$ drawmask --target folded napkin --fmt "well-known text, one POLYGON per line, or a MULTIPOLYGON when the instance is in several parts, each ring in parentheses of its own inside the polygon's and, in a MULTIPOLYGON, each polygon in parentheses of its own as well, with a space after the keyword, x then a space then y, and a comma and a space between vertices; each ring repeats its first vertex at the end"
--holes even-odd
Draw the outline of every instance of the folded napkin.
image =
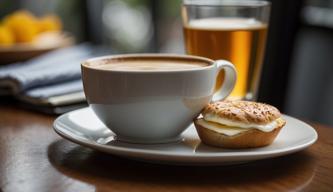
POLYGON ((64 106, 69 110, 69 105, 85 102, 82 85, 80 63, 88 58, 110 53, 110 51, 104 48, 95 47, 88 44, 82 44, 75 46, 56 50, 30 60, 26 62, 15 63, 0 67, 0 95, 13 95, 19 100, 32 106, 29 108, 34 108, 34 106, 51 106, 55 107, 64 106))
POLYGON ((20 94, 16 96, 18 99, 27 103, 38 105, 46 105, 55 106, 68 105, 85 101, 85 97, 83 92, 83 88, 81 79, 76 79, 78 80, 73 80, 66 82, 62 82, 57 84, 53 84, 45 86, 34 88, 20 94))
POLYGON ((19 63, 11 64, 6 66, 0 67, 0 95, 8 94, 15 95, 19 94, 27 90, 32 88, 65 82, 77 79, 80 79, 81 74, 80 69, 80 62, 92 56, 92 49, 87 45, 80 45, 72 47, 56 50, 36 58, 24 63, 19 63))
POLYGON ((18 103, 23 107, 42 112, 52 114, 60 114, 79 108, 84 107, 87 105, 85 101, 85 96, 82 90, 83 90, 81 79, 55 84, 50 85, 31 89, 16 96, 16 98, 22 102, 18 103))

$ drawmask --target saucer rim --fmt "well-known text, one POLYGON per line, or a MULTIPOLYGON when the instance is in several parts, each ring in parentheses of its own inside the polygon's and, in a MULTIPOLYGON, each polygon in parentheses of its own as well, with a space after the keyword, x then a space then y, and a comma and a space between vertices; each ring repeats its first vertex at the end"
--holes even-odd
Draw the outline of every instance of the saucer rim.
MULTIPOLYGON (((255 156, 257 160, 258 159, 263 159, 259 157, 269 156, 267 158, 279 156, 292 153, 306 148, 316 142, 318 138, 318 135, 314 128, 308 124, 296 118, 286 115, 282 115, 288 123, 288 119, 295 121, 308 129, 312 131, 312 137, 304 138, 308 141, 303 141, 302 144, 294 144, 294 146, 281 148, 282 149, 274 149, 266 151, 240 151, 234 150, 217 152, 197 153, 177 153, 170 151, 155 151, 147 149, 138 149, 126 147, 116 146, 98 143, 92 140, 72 134, 65 133, 61 127, 61 126, 65 126, 61 120, 69 114, 74 112, 78 112, 81 110, 86 110, 90 107, 86 107, 81 109, 75 110, 64 114, 55 119, 53 123, 53 128, 55 132, 64 138, 69 140, 80 145, 113 154, 128 154, 125 156, 141 155, 151 155, 165 158, 169 157, 194 158, 220 158, 225 157, 231 158, 240 157, 251 157, 255 156)), ((154 145, 153 143, 148 145, 154 145)))

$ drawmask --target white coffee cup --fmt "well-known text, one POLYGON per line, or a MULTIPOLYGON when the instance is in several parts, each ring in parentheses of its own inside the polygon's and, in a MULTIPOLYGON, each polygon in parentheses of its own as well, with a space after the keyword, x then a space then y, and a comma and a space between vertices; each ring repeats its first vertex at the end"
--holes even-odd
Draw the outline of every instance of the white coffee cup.
POLYGON ((180 134, 191 124, 193 119, 198 116, 201 110, 211 101, 221 100, 228 96, 234 87, 236 80, 236 72, 234 67, 230 62, 222 60, 214 61, 206 58, 194 56, 162 54, 131 54, 129 55, 118 55, 93 58, 86 61, 81 64, 83 82, 85 95, 90 106, 102 122, 113 132, 119 140, 134 143, 163 143, 176 141, 180 138, 180 134), (215 89, 217 76, 223 69, 225 74, 222 86, 215 89), (136 62, 145 67, 144 69, 137 66, 136 62), (193 64, 194 67, 187 68, 187 64, 193 64))

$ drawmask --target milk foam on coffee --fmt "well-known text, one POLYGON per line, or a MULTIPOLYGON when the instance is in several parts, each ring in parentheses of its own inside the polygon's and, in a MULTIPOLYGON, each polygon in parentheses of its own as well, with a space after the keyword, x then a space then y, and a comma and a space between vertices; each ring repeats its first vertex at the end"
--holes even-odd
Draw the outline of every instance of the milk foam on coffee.
POLYGON ((156 60, 151 59, 153 60, 145 59, 146 60, 139 59, 141 60, 116 60, 107 62, 103 62, 102 64, 89 65, 92 67, 100 69, 116 71, 171 71, 184 70, 200 68, 209 65, 206 63, 202 62, 175 60, 167 60, 169 59, 161 60, 162 59, 156 60))

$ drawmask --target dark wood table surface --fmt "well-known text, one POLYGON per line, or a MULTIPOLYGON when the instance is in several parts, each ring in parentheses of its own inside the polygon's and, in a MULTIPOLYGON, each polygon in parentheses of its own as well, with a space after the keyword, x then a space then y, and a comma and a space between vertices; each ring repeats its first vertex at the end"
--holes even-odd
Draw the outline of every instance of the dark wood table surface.
POLYGON ((287 156, 272 159, 262 160, 245 164, 221 167, 195 167, 171 166, 143 163, 125 159, 95 151, 80 146, 63 139, 53 131, 52 126, 55 116, 45 115, 33 112, 8 105, 0 105, 0 191, 7 192, 41 192, 48 191, 61 192, 66 191, 70 192, 109 191, 140 191, 144 192, 155 191, 187 191, 191 192, 200 191, 304 191, 333 191, 333 128, 317 124, 313 124, 319 135, 319 140, 306 150, 287 156))

